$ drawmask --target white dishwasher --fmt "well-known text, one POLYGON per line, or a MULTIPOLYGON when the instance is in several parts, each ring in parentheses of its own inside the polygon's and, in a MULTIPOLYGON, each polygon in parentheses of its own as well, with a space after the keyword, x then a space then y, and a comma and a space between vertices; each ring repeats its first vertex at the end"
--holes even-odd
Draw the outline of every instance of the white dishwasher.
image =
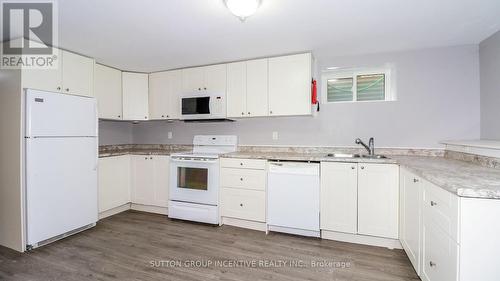
POLYGON ((320 237, 320 167, 319 163, 295 162, 270 162, 268 174, 267 207, 267 218, 268 230, 306 236, 320 237))

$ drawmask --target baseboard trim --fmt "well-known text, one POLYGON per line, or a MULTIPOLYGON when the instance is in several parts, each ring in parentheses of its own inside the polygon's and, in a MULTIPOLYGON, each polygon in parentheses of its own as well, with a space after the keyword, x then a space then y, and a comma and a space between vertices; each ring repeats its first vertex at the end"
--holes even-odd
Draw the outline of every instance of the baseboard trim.
POLYGON ((228 217, 221 217, 221 225, 228 225, 243 228, 266 232, 266 223, 240 219, 228 217))
POLYGON ((318 238, 322 235, 320 235, 320 231, 307 230, 294 228, 288 227, 276 226, 272 225, 268 225, 268 231, 284 233, 308 237, 313 237, 318 238))
POLYGON ((344 242, 360 244, 373 246, 384 247, 391 249, 402 249, 400 241, 396 239, 378 237, 363 235, 338 232, 323 230, 321 230, 321 238, 330 240, 334 240, 344 242))
POLYGON ((110 216, 112 216, 122 212, 126 211, 130 209, 130 203, 127 203, 122 205, 99 213, 98 218, 100 220, 110 216))
POLYGON ((151 213, 159 214, 164 215, 168 215, 168 208, 166 207, 162 207, 146 205, 131 203, 130 209, 133 210, 151 213))

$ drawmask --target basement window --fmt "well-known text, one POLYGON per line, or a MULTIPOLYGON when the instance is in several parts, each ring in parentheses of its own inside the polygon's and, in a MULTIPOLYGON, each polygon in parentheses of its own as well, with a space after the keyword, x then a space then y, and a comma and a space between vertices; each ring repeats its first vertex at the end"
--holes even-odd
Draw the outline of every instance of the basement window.
POLYGON ((391 76, 392 72, 391 68, 372 68, 344 70, 340 69, 323 73, 322 80, 323 89, 322 91, 323 103, 354 102, 381 101, 391 101, 395 100, 393 81, 391 76))

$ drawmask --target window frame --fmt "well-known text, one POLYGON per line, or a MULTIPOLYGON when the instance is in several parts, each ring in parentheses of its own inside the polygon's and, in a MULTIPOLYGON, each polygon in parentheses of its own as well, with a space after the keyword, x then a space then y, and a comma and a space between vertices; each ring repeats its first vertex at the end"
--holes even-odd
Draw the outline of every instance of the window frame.
POLYGON ((382 67, 373 67, 353 68, 349 68, 330 70, 323 72, 322 77, 322 86, 321 95, 323 104, 333 104, 367 102, 379 102, 396 101, 396 98, 394 82, 394 69, 390 66, 386 66, 382 67), (376 75, 378 74, 384 74, 385 78, 384 82, 385 98, 382 100, 367 100, 361 101, 357 100, 358 96, 357 89, 357 77, 363 75, 376 75), (353 78, 353 86, 352 90, 353 94, 353 99, 349 101, 328 101, 328 80, 337 79, 341 79, 344 78, 353 78))

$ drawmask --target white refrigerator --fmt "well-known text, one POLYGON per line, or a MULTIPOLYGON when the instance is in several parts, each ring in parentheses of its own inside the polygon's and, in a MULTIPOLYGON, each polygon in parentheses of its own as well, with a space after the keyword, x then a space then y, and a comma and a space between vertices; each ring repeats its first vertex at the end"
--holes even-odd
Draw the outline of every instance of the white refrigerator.
POLYGON ((25 93, 25 157, 24 162, 25 184, 26 243, 29 248, 39 246, 92 226, 98 221, 98 198, 97 181, 98 153, 97 132, 98 128, 96 99, 92 98, 40 91, 28 89, 25 93))

